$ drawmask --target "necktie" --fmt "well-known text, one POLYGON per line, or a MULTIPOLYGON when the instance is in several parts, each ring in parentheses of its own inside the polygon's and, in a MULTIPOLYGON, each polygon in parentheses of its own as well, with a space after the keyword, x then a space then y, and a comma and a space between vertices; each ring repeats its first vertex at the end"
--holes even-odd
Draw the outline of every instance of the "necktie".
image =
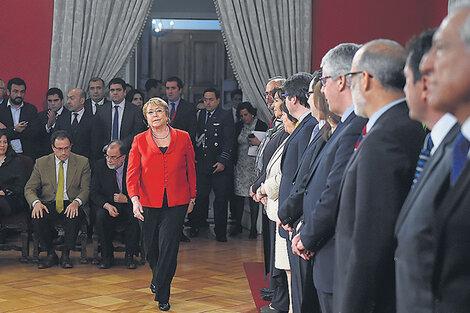
POLYGON ((415 172, 412 187, 413 188, 422 172, 425 165, 430 157, 430 154, 432 149, 434 145, 432 141, 431 134, 429 133, 426 138, 422 149, 420 153, 415 172))
POLYGON ((453 185, 456 181, 460 174, 466 162, 468 157, 468 153, 470 146, 470 142, 464 137, 461 132, 454 142, 453 151, 453 158, 451 174, 451 184, 453 185))
POLYGON ((175 112, 175 103, 171 102, 170 105, 171 109, 170 107, 170 120, 172 120, 174 116, 175 112))
POLYGON ((64 192, 64 174, 63 161, 60 161, 59 169, 57 186, 56 199, 56 209, 59 214, 64 210, 64 204, 63 200, 64 192))
POLYGON ((319 126, 319 124, 317 124, 314 129, 311 136, 309 143, 313 142, 312 141, 318 133, 320 129, 319 126))
POLYGON ((212 112, 207 111, 206 119, 205 124, 207 124, 207 123, 210 118, 212 114, 212 112))
POLYGON ((114 106, 115 110, 114 119, 113 123, 112 138, 113 140, 118 139, 120 138, 118 138, 119 120, 119 112, 118 110, 119 106, 117 105, 114 106))
POLYGON ((74 112, 73 115, 74 116, 73 119, 71 126, 73 132, 75 132, 78 126, 78 113, 74 112))
POLYGON ((367 133, 367 124, 366 124, 363 129, 360 136, 359 137, 357 141, 355 146, 355 150, 357 150, 358 147, 363 138, 367 133))

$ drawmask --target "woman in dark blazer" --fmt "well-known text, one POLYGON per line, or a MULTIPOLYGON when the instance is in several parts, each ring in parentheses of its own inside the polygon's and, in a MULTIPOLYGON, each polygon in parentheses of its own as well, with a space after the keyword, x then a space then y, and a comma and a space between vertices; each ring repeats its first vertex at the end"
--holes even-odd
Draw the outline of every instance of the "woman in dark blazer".
POLYGON ((159 98, 152 98, 143 106, 143 113, 147 120, 150 130, 137 135, 134 139, 129 155, 127 175, 127 182, 128 194, 132 201, 134 216, 143 221, 143 239, 148 261, 153 273, 153 278, 150 287, 155 294, 155 301, 159 302, 158 308, 163 311, 169 310, 170 285, 176 270, 178 248, 185 215, 193 210, 196 196, 196 177, 194 152, 190 137, 187 132, 171 128, 169 124, 169 108, 167 103, 159 98))
POLYGON ((0 242, 4 241, 4 233, 1 229, 1 224, 2 218, 16 213, 25 207, 26 203, 24 199, 24 188, 27 178, 23 163, 16 154, 10 144, 10 141, 5 130, 0 129, 0 242))
POLYGON ((249 155, 249 149, 253 146, 259 146, 260 142, 253 134, 253 131, 258 131, 265 132, 268 127, 263 121, 257 119, 256 115, 257 111, 249 102, 243 102, 237 108, 237 115, 241 120, 235 124, 235 136, 233 152, 234 168, 234 196, 232 212, 236 223, 230 232, 231 237, 242 232, 241 222, 243 214, 245 199, 248 199, 250 206, 250 217, 251 221, 249 238, 253 239, 257 237, 256 223, 258 216, 259 206, 250 196, 249 189, 256 179, 256 155, 249 155))

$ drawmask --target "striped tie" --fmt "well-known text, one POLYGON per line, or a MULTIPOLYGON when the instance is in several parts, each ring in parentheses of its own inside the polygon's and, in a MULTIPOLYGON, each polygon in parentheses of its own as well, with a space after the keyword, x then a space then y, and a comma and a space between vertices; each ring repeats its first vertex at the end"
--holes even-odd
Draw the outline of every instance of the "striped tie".
POLYGON ((367 131, 367 124, 366 124, 363 129, 360 136, 359 137, 356 143, 355 148, 354 150, 358 150, 357 149, 364 136, 366 135, 367 131))
POLYGON ((419 156, 414 176, 412 187, 413 188, 422 172, 425 165, 430 157, 430 154, 432 149, 434 145, 431 138, 430 133, 425 137, 425 142, 419 156))

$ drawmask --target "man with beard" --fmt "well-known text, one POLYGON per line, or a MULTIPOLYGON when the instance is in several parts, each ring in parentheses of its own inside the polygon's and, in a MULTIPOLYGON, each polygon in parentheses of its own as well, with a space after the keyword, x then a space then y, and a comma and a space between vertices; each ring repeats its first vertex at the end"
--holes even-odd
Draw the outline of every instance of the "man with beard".
POLYGON ((0 105, 0 129, 6 129, 8 138, 11 138, 11 145, 16 153, 23 154, 35 159, 36 155, 36 139, 39 132, 38 114, 35 106, 29 103, 23 101, 26 90, 26 85, 23 79, 19 78, 13 78, 8 81, 7 90, 7 94, 9 98, 7 103, 0 105))
POLYGON ((333 294, 334 312, 350 313, 365 312, 378 312, 382 313, 395 312, 396 305, 395 294, 394 245, 393 235, 396 218, 411 186, 415 168, 424 137, 424 132, 421 124, 409 118, 409 112, 404 96, 403 89, 405 82, 403 71, 406 55, 404 48, 394 41, 379 39, 367 43, 355 54, 350 73, 346 74, 347 83, 351 86, 353 101, 355 105, 355 113, 360 116, 369 118, 343 176, 339 196, 335 249, 334 287, 333 294))
POLYGON ((138 243, 140 230, 137 219, 133 215, 131 203, 127 193, 126 180, 127 167, 126 156, 126 151, 123 142, 115 140, 109 143, 106 153, 105 160, 100 160, 95 164, 91 187, 91 203, 96 215, 96 231, 100 239, 102 260, 99 269, 107 269, 111 267, 114 259, 113 252, 112 237, 114 226, 119 224, 125 226, 126 265, 128 269, 136 269, 136 263, 132 257, 138 253, 138 243))

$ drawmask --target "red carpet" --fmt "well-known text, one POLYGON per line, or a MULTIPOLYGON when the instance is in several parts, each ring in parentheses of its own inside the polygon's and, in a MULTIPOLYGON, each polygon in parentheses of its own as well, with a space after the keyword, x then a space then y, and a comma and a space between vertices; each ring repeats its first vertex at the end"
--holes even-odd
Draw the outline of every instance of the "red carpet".
POLYGON ((244 267, 245 271, 250 287, 253 299, 256 306, 258 310, 264 306, 269 305, 269 301, 264 301, 260 299, 261 294, 260 293, 260 288, 267 288, 269 285, 268 277, 265 281, 264 274, 264 264, 260 262, 247 262, 249 263, 244 263, 244 267))

